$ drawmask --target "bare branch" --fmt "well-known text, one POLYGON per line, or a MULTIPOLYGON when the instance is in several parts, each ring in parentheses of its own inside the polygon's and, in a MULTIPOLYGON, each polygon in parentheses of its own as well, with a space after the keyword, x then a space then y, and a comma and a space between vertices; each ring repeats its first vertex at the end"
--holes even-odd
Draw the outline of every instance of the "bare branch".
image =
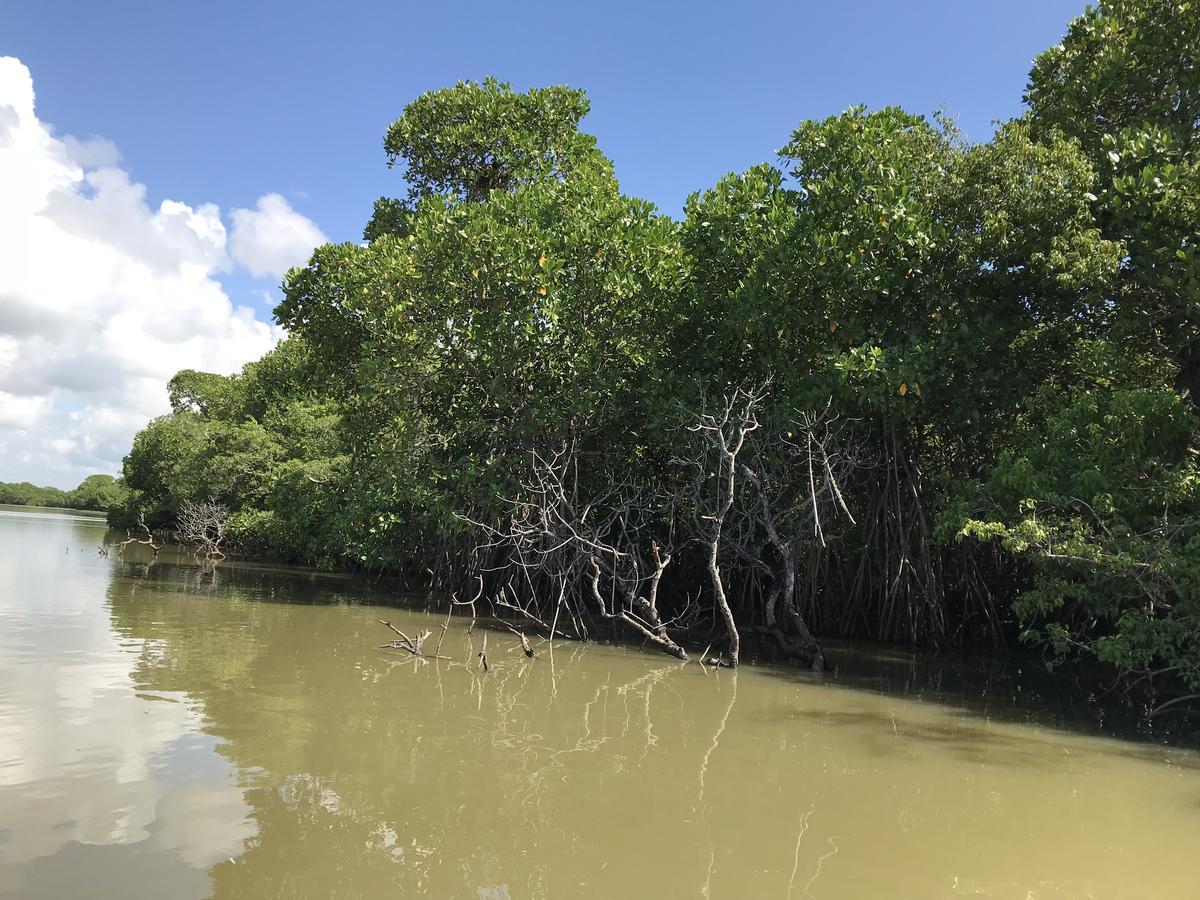
POLYGON ((203 553, 206 560, 215 560, 225 557, 220 545, 225 541, 228 511, 225 506, 210 499, 200 502, 184 501, 176 517, 176 537, 180 543, 203 553))

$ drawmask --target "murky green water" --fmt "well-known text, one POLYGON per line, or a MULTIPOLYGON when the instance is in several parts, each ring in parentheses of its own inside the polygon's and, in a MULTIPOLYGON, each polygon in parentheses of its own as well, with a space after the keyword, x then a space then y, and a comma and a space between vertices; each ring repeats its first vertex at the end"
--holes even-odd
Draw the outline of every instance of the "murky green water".
MULTIPOLYGON (((505 898, 1200 898, 1200 757, 1187 751, 1088 736, 1021 721, 1045 702, 973 697, 972 707, 848 688, 849 676, 814 683, 789 670, 757 669, 714 673, 634 650, 566 645, 527 661, 511 634, 489 634, 490 674, 473 665, 482 637, 452 626, 441 652, 452 662, 425 663, 378 648, 389 635, 375 620, 388 617, 407 632, 436 627, 441 618, 374 607, 345 579, 229 564, 207 571, 166 554, 156 563, 139 547, 121 559, 97 556, 103 524, 68 514, 0 510, 0 897, 505 898)), ((954 701, 952 676, 919 680, 920 694, 954 701)))

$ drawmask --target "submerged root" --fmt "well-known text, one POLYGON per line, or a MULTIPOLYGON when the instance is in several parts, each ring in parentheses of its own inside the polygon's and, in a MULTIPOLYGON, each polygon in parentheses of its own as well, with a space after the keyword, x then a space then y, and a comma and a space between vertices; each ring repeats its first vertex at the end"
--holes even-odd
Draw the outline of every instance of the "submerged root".
POLYGON ((778 627, 761 626, 755 629, 757 633, 772 637, 775 641, 780 651, 786 658, 802 665, 815 673, 821 673, 825 671, 825 659, 823 650, 819 643, 801 644, 791 639, 778 627))

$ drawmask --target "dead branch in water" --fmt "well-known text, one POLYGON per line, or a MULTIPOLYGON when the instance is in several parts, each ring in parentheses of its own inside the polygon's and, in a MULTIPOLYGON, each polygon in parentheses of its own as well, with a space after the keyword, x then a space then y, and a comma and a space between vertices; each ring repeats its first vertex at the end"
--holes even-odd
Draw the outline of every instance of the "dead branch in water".
POLYGON ((529 474, 518 497, 506 501, 511 511, 506 521, 493 525, 463 518, 481 530, 486 538, 478 552, 503 557, 506 563, 488 571, 506 579, 498 588, 493 604, 517 613, 551 636, 560 633, 559 614, 564 607, 571 616, 575 638, 586 639, 583 617, 597 614, 603 619, 621 622, 675 657, 686 661, 687 652, 671 638, 657 608, 659 584, 672 556, 648 530, 649 517, 662 500, 631 476, 608 479, 611 485, 602 497, 580 501, 579 455, 574 444, 546 456, 533 450, 529 474), (552 622, 540 615, 539 598, 547 594, 559 596, 552 622))
MULTIPOLYGON (((145 534, 145 538, 139 538, 135 537, 127 530, 127 539, 118 543, 117 548, 118 556, 122 555, 126 547, 130 544, 139 544, 149 546, 156 557, 162 546, 155 543, 152 533, 145 522, 144 513, 139 513, 137 518, 138 526, 145 534)), ((108 555, 107 550, 101 550, 104 556, 108 555)))
MULTIPOLYGON (((426 630, 413 638, 394 626, 390 621, 382 620, 376 620, 393 632, 400 638, 381 645, 380 649, 402 649, 417 657, 425 657, 422 648, 425 640, 432 634, 432 630, 426 630)), ((431 658, 447 660, 450 658, 439 655, 435 649, 435 654, 431 658)), ((438 647, 440 650, 440 640, 438 647)))
POLYGON ((832 538, 831 519, 840 512, 852 525, 855 521, 844 498, 839 482, 861 464, 855 446, 849 437, 847 423, 829 414, 828 408, 822 412, 798 414, 782 435, 751 439, 751 458, 739 463, 746 487, 746 502, 741 512, 742 533, 730 543, 735 553, 771 580, 764 608, 765 625, 755 629, 774 638, 784 656, 801 661, 817 672, 824 669, 824 652, 800 612, 796 597, 797 549, 807 544, 824 548, 832 538), (784 626, 790 625, 793 635, 785 635, 784 626), (801 478, 788 477, 799 470, 801 478))
POLYGON ((699 437, 700 452, 694 459, 680 460, 697 472, 691 487, 693 503, 693 525, 696 538, 706 549, 706 562, 715 605, 724 623, 728 639, 728 659, 730 667, 738 667, 740 652, 740 635, 727 595, 720 565, 720 551, 723 531, 737 495, 739 467, 738 458, 750 434, 759 429, 759 411, 769 388, 768 382, 760 386, 736 387, 724 397, 721 405, 712 414, 703 406, 686 429, 699 437), (715 455, 715 470, 711 465, 710 453, 715 455))
POLYGON ((534 658, 535 654, 530 644, 528 639, 524 633, 516 629, 506 625, 509 631, 518 636, 521 642, 523 654, 529 658, 534 658))
POLYGON ((434 656, 440 659, 440 651, 447 631, 449 626, 454 606, 453 601, 449 606, 447 612, 446 622, 439 627, 441 629, 435 649, 434 656))
POLYGON ((480 665, 484 673, 487 673, 490 669, 487 654, 487 634, 485 630, 483 637, 483 643, 481 651, 477 654, 480 661, 480 665))
POLYGON ((203 553, 205 560, 217 560, 225 557, 220 545, 225 541, 228 511, 224 505, 210 499, 201 502, 183 501, 176 519, 176 536, 180 543, 203 553))
POLYGON ((770 381, 756 385, 731 387, 713 401, 702 396, 698 408, 682 413, 670 466, 648 476, 633 465, 621 470, 586 470, 594 455, 570 442, 551 452, 530 450, 528 467, 512 496, 500 498, 505 512, 490 521, 458 515, 482 536, 472 552, 471 578, 479 580, 475 600, 451 604, 474 606, 486 590, 493 613, 521 619, 525 631, 586 641, 597 622, 615 622, 682 661, 690 657, 672 633, 697 627, 702 609, 723 625, 722 665, 739 665, 742 630, 761 630, 775 639, 785 656, 821 671, 825 654, 803 615, 797 574, 812 557, 798 551, 835 546, 842 535, 838 522, 854 523, 843 487, 852 471, 862 467, 854 424, 823 410, 805 412, 772 407, 770 381), (704 567, 698 572, 674 575, 673 558, 686 552, 704 567))

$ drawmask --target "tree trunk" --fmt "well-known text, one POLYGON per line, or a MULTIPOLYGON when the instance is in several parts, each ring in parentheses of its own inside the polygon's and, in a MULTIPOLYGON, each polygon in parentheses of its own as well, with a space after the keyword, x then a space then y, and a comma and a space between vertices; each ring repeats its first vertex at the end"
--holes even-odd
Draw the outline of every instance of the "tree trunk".
POLYGON ((739 665, 740 645, 740 636, 724 590, 718 560, 719 540, 713 540, 710 545, 708 568, 713 587, 715 601, 724 621, 729 641, 729 665, 735 668, 739 665))

